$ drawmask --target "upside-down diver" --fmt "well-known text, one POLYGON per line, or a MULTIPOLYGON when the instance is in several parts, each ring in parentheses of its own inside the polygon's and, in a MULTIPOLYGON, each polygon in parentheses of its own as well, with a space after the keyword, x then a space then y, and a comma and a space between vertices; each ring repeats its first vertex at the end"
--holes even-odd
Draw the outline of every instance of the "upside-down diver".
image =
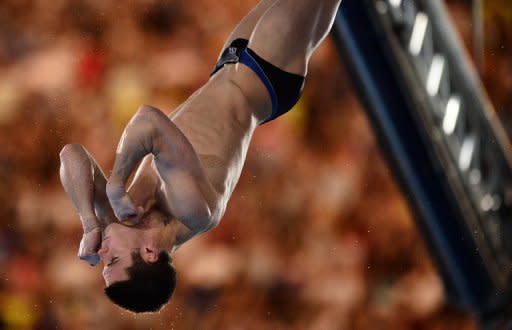
POLYGON ((330 31, 341 0, 262 0, 238 25, 230 35, 208 81, 168 116, 156 108, 142 105, 126 126, 118 145, 111 176, 107 179, 93 157, 81 145, 69 144, 61 150, 61 180, 65 190, 77 209, 84 231, 78 254, 80 258, 94 265, 101 260, 104 265, 105 294, 116 304, 133 312, 159 311, 167 302, 176 287, 176 275, 171 256, 172 252, 195 236, 213 229, 220 222, 242 169, 254 130, 260 125, 276 118, 290 110, 299 99, 303 88, 310 57, 330 31), (125 187, 133 170, 135 175, 130 187, 125 187))

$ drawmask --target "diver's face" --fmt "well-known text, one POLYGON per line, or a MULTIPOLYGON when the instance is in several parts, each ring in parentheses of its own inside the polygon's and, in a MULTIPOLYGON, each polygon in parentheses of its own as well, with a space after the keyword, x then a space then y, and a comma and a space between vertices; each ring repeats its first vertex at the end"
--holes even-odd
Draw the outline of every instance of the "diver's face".
POLYGON ((107 286, 119 281, 128 280, 128 275, 125 269, 130 267, 133 263, 131 254, 135 251, 139 252, 140 244, 140 236, 137 229, 115 223, 111 223, 105 230, 100 250, 98 252, 100 259, 104 264, 103 277, 107 286))

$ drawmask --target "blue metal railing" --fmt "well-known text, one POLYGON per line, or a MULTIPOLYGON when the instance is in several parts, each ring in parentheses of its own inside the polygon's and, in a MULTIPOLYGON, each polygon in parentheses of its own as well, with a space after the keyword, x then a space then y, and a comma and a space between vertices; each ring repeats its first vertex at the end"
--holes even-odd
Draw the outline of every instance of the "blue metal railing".
MULTIPOLYGON (((466 59, 460 56, 462 52, 440 3, 436 0, 401 1, 343 0, 333 28, 333 35, 343 60, 375 130, 405 194, 416 215, 417 223, 435 260, 444 283, 449 300, 479 316, 484 326, 499 317, 506 317, 512 303, 509 267, 505 267, 511 257, 490 226, 507 221, 510 209, 509 201, 505 201, 505 186, 510 180, 509 154, 503 144, 503 134, 488 109, 488 103, 466 59), (472 151, 468 156, 470 169, 461 169, 456 162, 462 147, 450 145, 452 137, 443 136, 437 105, 447 106, 442 99, 456 92, 462 98, 467 97, 471 103, 460 111, 466 111, 463 131, 481 144, 481 148, 491 148, 497 173, 501 180, 493 185, 485 184, 482 174, 480 154, 472 151), (435 26, 429 27, 430 49, 414 58, 403 47, 404 39, 410 41, 411 33, 407 34, 407 23, 412 30, 418 17, 435 26), (426 61, 426 75, 430 72, 434 55, 449 67, 439 77, 449 76, 441 87, 447 89, 434 96, 425 85, 429 78, 417 71, 417 60, 426 61), (495 212, 481 210, 480 201, 484 198, 491 203, 496 197, 495 212), (396 7, 405 4, 397 19, 396 7), (485 146, 482 141, 492 140, 492 145, 485 146), (478 129, 470 130, 474 123, 478 123, 478 129)), ((467 137, 462 135, 463 143, 467 137)))

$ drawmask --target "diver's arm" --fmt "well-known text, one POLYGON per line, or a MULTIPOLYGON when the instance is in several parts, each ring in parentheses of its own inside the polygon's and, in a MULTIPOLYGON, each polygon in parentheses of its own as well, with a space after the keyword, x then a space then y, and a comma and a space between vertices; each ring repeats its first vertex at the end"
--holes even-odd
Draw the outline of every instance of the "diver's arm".
POLYGON ((116 220, 108 202, 105 191, 106 181, 105 177, 99 166, 88 152, 81 145, 69 144, 64 147, 60 153, 61 166, 60 169, 60 177, 64 189, 72 201, 78 212, 84 232, 81 242, 78 255, 82 259, 94 265, 99 261, 96 253, 101 243, 102 228, 116 220))
POLYGON ((200 162, 192 146, 182 133, 162 111, 149 106, 142 106, 126 126, 116 152, 116 158, 112 172, 107 185, 107 194, 113 209, 118 219, 122 221, 138 215, 142 212, 140 205, 135 205, 125 189, 128 178, 139 161, 149 154, 153 155, 156 169, 163 182, 162 186, 165 197, 165 201, 171 213, 189 229, 193 235, 203 232, 216 225, 218 221, 217 211, 218 195, 206 177, 200 162))

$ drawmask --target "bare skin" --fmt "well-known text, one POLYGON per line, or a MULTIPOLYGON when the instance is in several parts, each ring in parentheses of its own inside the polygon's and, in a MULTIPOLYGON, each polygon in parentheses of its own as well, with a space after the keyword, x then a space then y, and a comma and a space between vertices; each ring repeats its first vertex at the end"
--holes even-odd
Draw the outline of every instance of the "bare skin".
MULTIPOLYGON (((170 115, 166 116, 158 109, 148 106, 142 106, 127 125, 119 143, 111 176, 107 180, 94 160, 82 146, 68 145, 61 151, 61 181, 79 213, 84 229, 79 256, 92 264, 97 255, 105 264, 104 275, 107 285, 126 278, 125 268, 131 264, 129 254, 137 248, 146 262, 155 262, 160 251, 172 251, 193 237, 212 229, 219 223, 240 175, 254 130, 272 112, 269 94, 259 77, 243 64, 225 66, 170 115), (136 170, 134 181, 127 187, 128 176, 136 170)), ((261 57, 285 71, 306 76, 307 64, 313 52, 329 32, 341 0, 262 0, 238 25, 226 42, 226 46, 235 38, 249 39, 249 47, 261 57)))

